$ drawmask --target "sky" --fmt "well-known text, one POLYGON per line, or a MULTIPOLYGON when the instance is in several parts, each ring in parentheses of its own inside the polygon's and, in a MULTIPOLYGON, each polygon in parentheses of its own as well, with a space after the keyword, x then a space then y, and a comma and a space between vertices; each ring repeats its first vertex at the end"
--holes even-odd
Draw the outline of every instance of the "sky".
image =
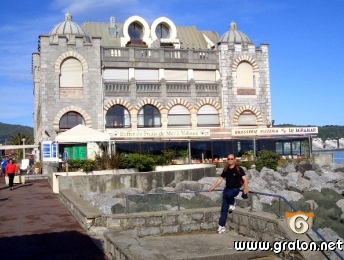
POLYGON ((81 25, 87 21, 108 23, 112 15, 116 21, 122 23, 131 16, 136 15, 140 16, 150 24, 158 17, 164 16, 173 21, 176 26, 196 26, 198 30, 216 31, 220 37, 228 30, 231 21, 236 21, 237 29, 246 34, 257 47, 262 43, 269 44, 269 58, 272 118, 276 125, 285 124, 292 124, 306 126, 344 125, 343 109, 344 105, 344 32, 344 1, 340 0, 217 0, 210 1, 200 0, 35 0, 27 1, 13 0, 0 2, 0 58, 0 107, 0 123, 25 125, 33 127, 33 85, 31 69, 32 53, 37 52, 39 35, 48 35, 55 25, 63 21, 65 12, 70 12, 73 16, 73 21, 81 25))

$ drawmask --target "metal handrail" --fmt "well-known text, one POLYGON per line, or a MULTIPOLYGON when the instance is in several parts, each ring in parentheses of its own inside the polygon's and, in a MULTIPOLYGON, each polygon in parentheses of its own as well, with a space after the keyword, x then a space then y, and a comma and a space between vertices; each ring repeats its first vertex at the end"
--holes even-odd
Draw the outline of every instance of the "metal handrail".
MULTIPOLYGON (((148 193, 126 194, 124 196, 126 200, 126 214, 129 214, 129 202, 128 197, 137 196, 156 195, 177 194, 177 202, 178 210, 180 210, 180 193, 200 193, 209 192, 209 190, 196 190, 194 191, 176 191, 166 192, 148 193)), ((295 212, 297 212, 297 209, 283 196, 275 194, 266 193, 253 191, 249 191, 249 193, 254 194, 267 196, 280 198, 279 199, 279 214, 276 216, 279 218, 283 218, 281 212, 281 200, 282 200, 295 212)), ((324 238, 314 226, 312 226, 312 229, 321 240, 327 243, 329 242, 328 240, 324 238)), ((333 252, 338 256, 340 260, 344 260, 344 257, 336 250, 335 250, 331 252, 333 252)), ((250 196, 251 208, 250 210, 253 211, 253 198, 254 197, 250 196)), ((331 259, 323 252, 322 252, 324 256, 328 259, 331 259)), ((216 189, 212 191, 224 191, 221 189, 216 189)), ((312 241, 312 238, 307 234, 307 235, 312 241)))

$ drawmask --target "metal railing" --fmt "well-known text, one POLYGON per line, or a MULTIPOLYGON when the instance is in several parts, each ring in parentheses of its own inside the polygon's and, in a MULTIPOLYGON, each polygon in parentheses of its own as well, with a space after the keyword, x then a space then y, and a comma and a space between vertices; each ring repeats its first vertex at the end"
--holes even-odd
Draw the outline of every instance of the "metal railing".
MULTIPOLYGON (((159 195, 176 194, 177 196, 177 206, 179 211, 180 209, 180 194, 191 193, 203 193, 210 192, 207 190, 197 190, 193 191, 180 191, 166 192, 148 193, 126 194, 124 195, 125 199, 126 207, 126 214, 129 214, 129 197, 140 196, 155 195, 159 195)), ((250 194, 253 194, 266 196, 275 197, 279 199, 279 211, 277 215, 279 219, 283 218, 282 214, 281 203, 282 199, 292 210, 292 211, 297 212, 297 210, 285 197, 280 195, 260 192, 253 191, 249 191, 250 194)), ((328 243, 327 239, 322 235, 319 232, 313 225, 312 227, 313 232, 323 241, 323 242, 328 243)), ((337 255, 340 260, 344 260, 344 257, 336 250, 331 251, 333 252, 337 255)), ((253 196, 249 196, 251 206, 250 211, 253 211, 253 196)), ((323 252, 322 252, 324 256, 328 259, 331 259, 323 252)), ((224 191, 221 189, 216 189, 212 191, 224 191)), ((311 240, 313 240, 308 234, 307 235, 311 240)))

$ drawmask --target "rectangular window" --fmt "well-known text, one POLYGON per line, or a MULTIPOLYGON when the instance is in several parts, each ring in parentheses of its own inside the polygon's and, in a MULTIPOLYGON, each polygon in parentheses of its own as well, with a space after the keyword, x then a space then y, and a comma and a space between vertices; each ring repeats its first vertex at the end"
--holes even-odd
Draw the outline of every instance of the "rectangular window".
POLYGON ((129 81, 129 70, 127 69, 106 69, 105 71, 104 69, 103 77, 104 81, 129 81))
POLYGON ((159 70, 155 69, 155 70, 136 69, 135 70, 135 77, 136 81, 141 81, 158 82, 159 80, 159 70))
POLYGON ((186 70, 164 70, 164 75, 167 82, 187 82, 188 80, 188 71, 186 70))
POLYGON ((194 77, 194 79, 196 83, 215 83, 216 81, 216 71, 197 70, 196 70, 193 71, 194 77))

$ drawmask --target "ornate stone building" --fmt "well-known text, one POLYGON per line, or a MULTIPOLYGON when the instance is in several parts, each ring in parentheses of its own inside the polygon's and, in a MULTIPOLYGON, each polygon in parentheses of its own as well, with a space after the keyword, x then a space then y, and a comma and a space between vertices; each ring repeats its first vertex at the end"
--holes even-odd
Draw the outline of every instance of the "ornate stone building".
POLYGON ((77 125, 82 124, 110 135, 114 149, 125 151, 153 152, 171 147, 171 142, 185 147, 185 140, 195 141, 194 157, 199 157, 200 153, 208 157, 214 157, 214 150, 218 150, 218 156, 223 157, 229 151, 237 152, 243 149, 243 145, 235 141, 228 147, 228 141, 234 140, 231 130, 237 128, 257 128, 271 126, 271 113, 268 44, 263 44, 256 48, 248 36, 238 30, 236 24, 232 22, 227 32, 221 37, 215 31, 200 31, 194 26, 177 26, 167 17, 158 17, 150 26, 144 18, 137 16, 130 17, 123 23, 117 23, 113 16, 108 23, 86 22, 80 26, 72 21, 72 14, 66 13, 64 21, 53 27, 48 35, 39 35, 38 52, 33 54, 32 70, 34 85, 34 126, 35 142, 54 141, 56 135, 77 125))

